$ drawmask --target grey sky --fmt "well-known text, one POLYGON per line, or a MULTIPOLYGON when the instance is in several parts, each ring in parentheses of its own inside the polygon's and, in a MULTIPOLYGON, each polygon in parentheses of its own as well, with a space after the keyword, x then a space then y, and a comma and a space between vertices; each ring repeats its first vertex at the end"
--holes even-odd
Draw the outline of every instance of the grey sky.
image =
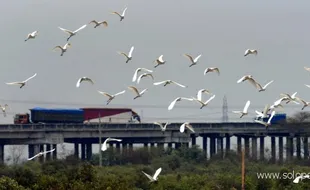
MULTIPOLYGON (((308 62, 309 26, 306 24, 310 15, 308 9, 310 1, 250 1, 240 0, 231 2, 227 1, 145 1, 141 0, 127 1, 46 1, 33 1, 7 1, 0 6, 0 18, 3 28, 0 32, 0 39, 2 43, 0 77, 2 91, 0 104, 9 103, 12 113, 23 113, 36 106, 47 107, 70 107, 66 105, 47 105, 35 103, 31 104, 8 102, 3 100, 18 100, 48 102, 64 102, 82 104, 71 107, 82 107, 86 104, 101 106, 105 106, 106 99, 95 90, 116 93, 124 89, 128 91, 111 102, 111 107, 131 107, 139 113, 143 110, 143 121, 163 120, 167 118, 175 120, 204 121, 212 121, 220 119, 223 95, 227 94, 229 111, 242 109, 247 100, 251 100, 250 111, 261 108, 267 103, 272 103, 279 98, 281 92, 293 93, 298 90, 298 95, 306 99, 310 92, 304 85, 308 83, 310 73, 304 70, 302 66, 310 66, 308 62), (148 92, 141 98, 133 100, 134 95, 126 89, 130 84, 134 70, 139 67, 154 69, 153 61, 162 53, 167 61, 166 65, 160 66, 154 71, 155 82, 167 79, 171 79, 189 86, 186 90, 176 86, 153 86, 150 79, 142 80, 139 89, 149 88, 148 92), (176 105, 173 111, 168 112, 167 107, 172 100, 178 96, 193 97, 200 88, 207 88, 217 96, 210 104, 210 108, 206 107, 200 110, 197 103, 184 101, 176 105), (106 28, 89 26, 71 39, 72 47, 61 58, 59 51, 53 52, 52 48, 66 43, 67 35, 56 27, 60 26, 70 30, 74 30, 94 19, 99 20, 107 20, 110 26, 106 28), (259 93, 248 83, 239 84, 235 82, 245 74, 252 74, 259 82, 264 84, 270 80, 276 80, 266 92, 259 93), (29 82, 23 89, 13 86, 8 86, 4 83, 23 80, 38 72, 37 77, 29 82), (181 54, 188 53, 194 56, 202 54, 198 65, 189 68, 189 61, 181 54), (117 50, 128 52, 133 44, 135 48, 132 61, 126 64, 125 58, 117 54, 117 50), (80 88, 75 87, 76 80, 83 76, 87 76, 95 80, 95 85, 82 84, 80 88), (221 69, 221 77, 212 72, 206 76, 203 75, 204 68, 215 66, 221 69), (117 15, 111 15, 110 11, 121 11, 128 6, 124 21, 120 23, 117 15), (247 48, 258 49, 258 56, 243 57, 243 53, 247 48), (35 30, 39 31, 38 37, 25 43, 26 35, 35 30), (153 108, 149 105, 156 105, 162 108, 153 108), (185 110, 179 106, 188 106, 185 110)), ((300 110, 300 106, 287 106, 286 112, 290 113, 300 110)), ((1 123, 12 123, 12 114, 1 120, 1 123)), ((238 116, 230 114, 230 120, 237 120, 238 116)), ((254 117, 255 113, 242 119, 248 120, 254 117)))

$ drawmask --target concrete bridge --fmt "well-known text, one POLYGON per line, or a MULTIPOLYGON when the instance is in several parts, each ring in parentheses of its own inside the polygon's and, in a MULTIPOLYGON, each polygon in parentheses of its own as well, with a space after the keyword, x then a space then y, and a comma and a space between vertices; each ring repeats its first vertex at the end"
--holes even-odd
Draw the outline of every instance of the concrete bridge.
MULTIPOLYGON (((190 141, 195 146, 197 137, 202 137, 202 147, 206 156, 208 151, 211 157, 218 152, 224 155, 225 151, 231 150, 230 140, 232 136, 237 136, 237 150, 240 152, 243 145, 247 156, 251 156, 254 159, 264 159, 265 141, 265 137, 271 137, 271 151, 272 161, 275 162, 277 157, 281 163, 284 157, 283 150, 286 150, 286 158, 291 159, 296 151, 297 158, 309 158, 308 143, 308 138, 310 135, 310 123, 272 125, 267 129, 262 125, 255 123, 191 123, 196 133, 187 130, 183 133, 179 132, 180 123, 173 123, 168 126, 165 132, 161 131, 160 127, 151 123, 143 123, 139 124, 133 123, 118 123, 86 124, 52 124, 0 125, 0 162, 4 162, 4 145, 10 145, 23 144, 28 146, 29 158, 41 151, 53 148, 57 148, 56 145, 62 143, 73 143, 74 147, 75 155, 78 156, 80 150, 82 159, 90 159, 92 154, 92 144, 99 144, 99 137, 103 140, 108 137, 120 138, 124 141, 117 143, 113 142, 108 145, 112 146, 115 144, 116 149, 132 149, 134 144, 138 143, 152 146, 156 143, 158 147, 162 147, 166 144, 170 147, 178 148, 182 145, 189 146, 190 141), (283 146, 283 138, 286 138, 287 146, 283 146), (276 143, 278 146, 276 152, 276 143), (259 151, 258 148, 258 141, 259 143, 259 151), (275 155, 278 151, 278 156, 275 155)), ((45 155, 46 160, 56 158, 57 153, 57 149, 53 153, 45 155)), ((44 156, 38 159, 44 160, 44 156)))

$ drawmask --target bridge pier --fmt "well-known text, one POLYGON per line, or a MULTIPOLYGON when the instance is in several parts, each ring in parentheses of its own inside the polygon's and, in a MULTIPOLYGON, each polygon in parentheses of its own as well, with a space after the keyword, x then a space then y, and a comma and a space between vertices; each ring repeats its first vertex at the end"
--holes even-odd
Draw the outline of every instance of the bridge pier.
MULTIPOLYGON (((50 152, 45 155, 45 159, 46 161, 50 161, 52 156, 52 155, 50 152)), ((51 150, 51 145, 50 144, 46 144, 45 146, 46 150, 47 151, 51 150)))
MULTIPOLYGON (((44 144, 37 145, 39 146, 39 152, 44 152, 44 144)), ((42 163, 44 162, 44 159, 45 155, 41 155, 40 157, 39 155, 39 162, 42 163)))
POLYGON ((120 147, 121 143, 119 142, 114 143, 116 144, 116 150, 119 155, 120 152, 120 147))
POLYGON ((4 144, 0 144, 0 165, 3 164, 4 164, 4 144))
POLYGON ((260 139, 260 160, 263 161, 265 159, 264 154, 265 153, 264 138, 266 137, 262 136, 258 139, 260 139))
POLYGON ((279 163, 282 164, 283 162, 283 137, 278 137, 279 149, 279 163))
POLYGON ((164 149, 164 143, 157 143, 157 147, 161 149, 164 149))
POLYGON ((287 155, 287 161, 291 161, 293 157, 294 150, 293 141, 293 137, 289 136, 288 138, 287 136, 287 153, 286 151, 287 155))
POLYGON ((85 143, 81 143, 81 159, 84 160, 86 159, 85 151, 86 152, 85 150, 86 148, 86 144, 85 143))
POLYGON ((230 150, 230 135, 228 134, 226 134, 226 142, 225 149, 226 147, 226 152, 227 154, 230 150))
POLYGON ((193 134, 191 138, 192 140, 191 147, 192 145, 192 147, 196 145, 196 136, 194 135, 193 134))
POLYGON ((244 142, 245 146, 244 144, 245 148, 245 156, 248 157, 249 157, 249 155, 250 149, 249 151, 250 147, 249 138, 247 135, 245 138, 244 136, 244 142))
POLYGON ((308 142, 308 136, 304 137, 303 136, 303 140, 304 154, 304 159, 308 159, 309 157, 308 142))
POLYGON ((179 149, 181 147, 181 143, 175 143, 175 149, 179 149))
POLYGON ((172 148, 173 143, 172 145, 172 143, 168 143, 168 147, 171 148, 172 148))
POLYGON ((257 160, 257 137, 253 137, 251 138, 252 142, 252 147, 251 145, 252 151, 252 158, 253 160, 257 160))
POLYGON ((275 163, 276 157, 276 146, 275 137, 271 137, 271 162, 274 163, 275 163))
POLYGON ((144 148, 148 148, 148 143, 142 143, 144 144, 144 148))
POLYGON ((301 157, 301 141, 300 137, 296 137, 296 149, 297 159, 299 159, 300 161, 301 157))
POLYGON ((112 149, 114 148, 113 144, 115 143, 112 142, 107 143, 109 144, 109 148, 112 149))
POLYGON ((202 139, 203 137, 202 145, 205 158, 207 158, 207 136, 203 136, 202 139))
POLYGON ((89 162, 91 160, 92 154, 92 144, 91 143, 87 143, 86 146, 86 158, 89 162))
POLYGON ((57 160, 57 144, 52 144, 52 145, 53 148, 51 148, 56 150, 52 152, 52 158, 53 160, 57 160))
POLYGON ((224 155, 223 152, 224 154, 223 149, 224 149, 223 146, 223 137, 218 137, 217 140, 217 153, 220 154, 221 154, 221 158, 223 158, 224 155))
MULTIPOLYGON (((79 143, 74 143, 74 156, 77 158, 79 158, 79 143)), ((99 146, 100 146, 100 145, 99 144, 99 146)))
POLYGON ((216 151, 216 146, 215 139, 216 141, 215 137, 211 136, 210 139, 210 158, 211 158, 215 155, 216 151))
POLYGON ((237 153, 240 154, 241 154, 242 144, 242 140, 241 136, 237 136, 237 153))

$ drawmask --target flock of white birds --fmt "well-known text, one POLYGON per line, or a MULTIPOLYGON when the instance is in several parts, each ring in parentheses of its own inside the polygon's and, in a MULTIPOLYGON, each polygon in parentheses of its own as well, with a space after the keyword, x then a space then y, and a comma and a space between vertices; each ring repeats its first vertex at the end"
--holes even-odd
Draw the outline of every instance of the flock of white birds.
MULTIPOLYGON (((260 120, 256 120, 254 121, 267 127, 271 125, 271 121, 275 113, 275 109, 279 107, 283 107, 282 102, 286 100, 286 104, 292 102, 296 104, 303 104, 302 110, 310 104, 310 103, 296 96, 297 92, 291 95, 285 93, 281 94, 281 98, 270 105, 268 104, 262 112, 256 110, 257 118, 269 118, 267 122, 260 120), (269 117, 270 110, 271 112, 269 117)), ((201 109, 207 106, 216 97, 208 89, 200 89, 195 96, 189 97, 178 97, 173 100, 168 107, 168 110, 172 110, 177 102, 184 100, 197 102, 200 106, 201 109), (204 101, 203 94, 211 95, 208 99, 204 101)), ((94 28, 101 26, 108 27, 108 21, 99 21, 93 20, 74 31, 73 31, 59 27, 60 30, 68 34, 67 43, 62 46, 58 46, 54 47, 54 50, 59 49, 61 52, 60 56, 63 56, 66 51, 71 47, 70 39, 90 24, 95 24, 94 28)), ((154 80, 154 75, 152 69, 142 68, 137 68, 133 75, 132 82, 140 83, 142 79, 150 78, 150 79, 154 80), (140 74, 141 71, 145 72, 140 74)), ((245 75, 236 82, 241 83, 247 81, 255 87, 260 92, 265 91, 269 85, 274 81, 272 80, 263 86, 254 79, 252 75, 245 75)), ((143 96, 149 89, 138 90, 136 86, 132 85, 127 88, 134 93, 134 100, 143 96)), ((197 65, 202 55, 202 53, 195 57, 185 53, 183 56, 189 60, 189 67, 197 65)), ((176 85, 182 88, 186 88, 188 87, 173 80, 163 80, 165 81, 154 82, 153 85, 161 85, 166 86, 172 84, 176 85)), ((108 98, 107 105, 118 96, 124 94, 126 90, 113 94, 101 91, 97 91, 108 98)), ((117 52, 125 57, 125 62, 128 63, 133 59, 134 45, 129 50, 128 54, 124 52, 117 52)), ((21 88, 25 86, 27 82, 35 77, 37 74, 36 72, 34 75, 23 81, 19 82, 13 82, 5 83, 8 85, 19 85, 21 88)), ((240 118, 248 114, 248 109, 250 105, 250 100, 248 100, 245 105, 242 111, 233 111, 233 113, 240 114, 240 118)), ((161 54, 154 62, 154 70, 159 66, 164 66, 166 62, 161 54)), ((76 87, 79 88, 82 82, 88 82, 94 85, 94 81, 90 78, 85 76, 77 80, 76 87)), ((183 133, 186 128, 195 134, 195 132, 192 126, 189 122, 185 122, 180 127, 180 132, 183 133)), ((220 75, 220 69, 216 67, 209 67, 204 70, 203 74, 205 75, 209 73, 214 72, 220 75)), ((155 173, 153 177, 143 172, 150 180, 152 182, 157 180, 162 168, 159 168, 155 173)), ((102 145, 101 150, 103 151, 107 150, 107 141, 122 141, 121 139, 107 138, 102 145)), ((254 55, 257 56, 259 50, 253 49, 248 49, 244 52, 244 56, 254 55)), ((28 34, 25 41, 36 38, 39 33, 37 30, 28 34)), ((125 15, 127 8, 125 8, 121 14, 117 12, 112 12, 112 14, 118 15, 121 21, 125 20, 125 15)), ((158 122, 153 123, 160 126, 161 130, 165 131, 167 126, 171 123, 168 122, 164 124, 158 122)), ((38 156, 39 156, 55 150, 41 152, 28 160, 30 160, 38 156)), ((3 107, 1 106, 2 111, 4 112, 7 105, 3 107)), ((306 71, 310 71, 310 68, 305 67, 306 71)), ((305 86, 310 88, 310 84, 305 86)))

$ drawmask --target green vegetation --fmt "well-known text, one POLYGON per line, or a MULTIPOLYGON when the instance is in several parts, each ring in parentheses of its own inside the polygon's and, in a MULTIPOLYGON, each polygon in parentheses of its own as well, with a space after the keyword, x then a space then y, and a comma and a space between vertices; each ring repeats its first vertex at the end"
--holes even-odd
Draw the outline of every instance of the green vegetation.
MULTIPOLYGON (((194 190, 222 189, 224 190, 235 189, 241 189, 241 157, 234 152, 225 153, 225 157, 223 160, 221 155, 215 155, 212 159, 208 160, 204 158, 202 150, 197 147, 188 148, 182 146, 179 150, 154 148, 150 150, 143 148, 135 150, 129 150, 125 151, 121 154, 114 149, 110 149, 103 153, 103 166, 98 168, 98 155, 93 155, 93 159, 89 162, 83 162, 70 156, 63 160, 50 161, 41 164, 37 162, 31 161, 20 165, 6 166, 0 166, 0 190, 23 190, 27 189, 36 190, 109 190, 194 190), (152 175, 159 166, 163 169, 157 183, 150 183, 147 178, 141 171, 144 171, 152 175)), ((309 160, 305 161, 295 161, 284 165, 272 164, 267 160, 258 162, 246 159, 246 190, 252 190, 281 189, 293 190, 310 189, 310 180, 304 180, 298 184, 294 184, 292 179, 287 180, 265 179, 257 179, 256 172, 293 172, 310 172, 310 167, 302 165, 309 165, 309 160)))

